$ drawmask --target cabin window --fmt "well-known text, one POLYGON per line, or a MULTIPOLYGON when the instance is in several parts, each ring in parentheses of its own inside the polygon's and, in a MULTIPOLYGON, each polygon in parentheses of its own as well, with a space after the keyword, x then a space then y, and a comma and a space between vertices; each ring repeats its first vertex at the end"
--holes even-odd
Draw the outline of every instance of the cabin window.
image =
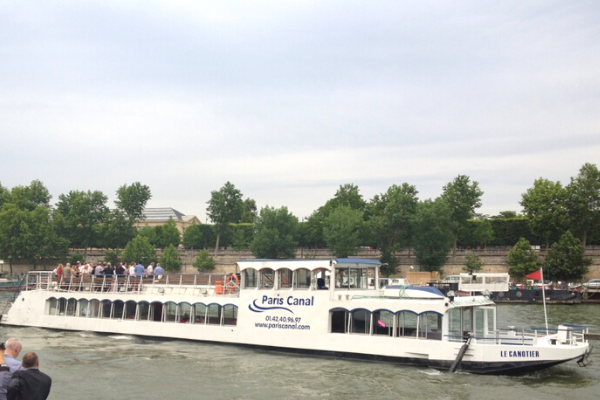
POLYGON ((191 319, 191 313, 192 309, 191 304, 187 303, 180 303, 179 306, 178 318, 180 323, 190 323, 191 319))
POLYGON ((366 276, 363 275, 363 269, 357 268, 349 268, 349 277, 348 284, 350 289, 365 288, 367 287, 366 276))
POLYGON ((468 332, 472 332, 472 308, 454 308, 448 311, 449 325, 449 339, 452 340, 461 341, 467 336, 468 332))
POLYGON ((491 307, 481 307, 475 309, 474 313, 475 317, 475 334, 478 339, 487 338, 485 337, 495 336, 495 308, 491 307))
POLYGON ((307 269, 302 268, 304 269, 298 269, 295 273, 294 288, 297 289, 310 289, 311 279, 310 271, 307 269))
POLYGON ((126 319, 131 320, 135 319, 137 305, 135 301, 130 300, 125 303, 125 307, 124 314, 123 318, 126 319))
POLYGON ((175 322, 176 318, 177 305, 173 302, 166 302, 163 307, 164 318, 163 319, 164 322, 175 322))
POLYGON ((293 273, 294 272, 289 269, 285 268, 286 269, 281 269, 277 271, 278 276, 279 288, 282 289, 288 289, 292 287, 293 277, 293 273))
POLYGON ((76 311, 77 307, 77 300, 73 298, 72 298, 67 301, 67 304, 66 311, 65 315, 70 316, 75 316, 76 311))
POLYGON ((314 275, 316 279, 313 281, 314 287, 313 285, 313 290, 326 290, 329 288, 330 284, 330 273, 325 269, 316 269, 314 275))
POLYGON ((79 317, 88 317, 89 315, 89 306, 90 302, 86 299, 83 299, 79 300, 79 307, 77 315, 79 317))
POLYGON ((397 324, 398 328, 398 337, 416 337, 417 331, 417 316, 415 313, 407 311, 403 311, 398 313, 398 320, 397 324))
POLYGON ((145 321, 149 319, 150 306, 149 302, 145 301, 142 301, 137 304, 137 314, 136 319, 145 321))
POLYGON ((335 285, 336 288, 349 288, 349 279, 348 268, 336 268, 336 272, 335 285))
POLYGON ((237 306, 233 305, 227 305, 223 306, 223 324, 226 325, 236 325, 237 323, 237 306))
POLYGON ((331 317, 330 326, 330 333, 347 333, 348 312, 345 310, 336 310, 329 313, 331 317))
POLYGON ((262 269, 260 272, 260 289, 272 289, 274 286, 274 281, 275 273, 273 269, 265 268, 267 269, 262 269))
POLYGON ((393 324, 394 314, 389 311, 382 310, 384 311, 379 311, 373 312, 372 325, 372 335, 378 335, 393 336, 393 324))
POLYGON ((58 315, 59 311, 59 303, 57 299, 55 298, 51 298, 47 300, 47 314, 50 315, 58 315))
POLYGON ((113 312, 111 318, 114 319, 122 319, 123 317, 124 306, 124 302, 120 300, 116 300, 113 304, 113 312))
POLYGON ((101 303, 101 313, 100 318, 110 318, 111 316, 112 302, 109 300, 103 300, 101 303))
POLYGON ((247 269, 243 271, 244 275, 244 288, 254 288, 258 287, 258 273, 256 270, 252 269, 247 269))
POLYGON ((210 304, 208 307, 207 313, 208 317, 207 318, 208 324, 215 325, 220 325, 221 323, 221 306, 217 304, 210 304))
POLYGON ((66 313, 66 311, 67 299, 61 298, 59 299, 58 300, 58 315, 64 316, 66 313))
POLYGON ((97 318, 99 316, 100 312, 100 304, 99 300, 94 300, 91 300, 89 306, 89 317, 97 318))
POLYGON ((149 320, 152 321, 158 322, 162 322, 163 318, 163 305, 161 302, 155 301, 157 302, 152 302, 150 305, 149 316, 149 320))
POLYGON ((205 323, 206 315, 207 306, 201 303, 197 303, 195 304, 194 305, 194 323, 199 324, 203 324, 205 323))
POLYGON ((351 323, 350 332, 360 334, 370 334, 370 319, 371 313, 365 310, 356 310, 351 312, 351 323))
POLYGON ((437 313, 431 312, 427 312, 419 315, 419 332, 418 336, 422 338, 434 340, 441 340, 441 329, 442 317, 437 313))

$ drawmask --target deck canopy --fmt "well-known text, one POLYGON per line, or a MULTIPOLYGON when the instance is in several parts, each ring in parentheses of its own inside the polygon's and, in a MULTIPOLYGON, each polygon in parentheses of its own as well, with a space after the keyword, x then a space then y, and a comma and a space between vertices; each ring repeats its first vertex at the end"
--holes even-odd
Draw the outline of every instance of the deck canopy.
POLYGON ((250 259, 237 261, 240 272, 249 269, 261 270, 262 269, 271 269, 275 271, 282 269, 288 269, 294 271, 300 269, 307 269, 312 271, 322 269, 330 271, 335 267, 357 267, 364 268, 382 265, 379 261, 366 259, 350 258, 340 258, 338 259, 290 259, 284 260, 262 259, 250 259))

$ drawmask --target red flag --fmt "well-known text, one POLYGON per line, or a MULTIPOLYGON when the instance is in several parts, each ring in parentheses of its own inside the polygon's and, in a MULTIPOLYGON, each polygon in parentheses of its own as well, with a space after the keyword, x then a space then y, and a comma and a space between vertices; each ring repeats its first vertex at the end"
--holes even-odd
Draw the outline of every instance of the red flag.
POLYGON ((526 275, 526 278, 531 279, 536 281, 540 281, 542 280, 541 269, 537 271, 526 275))

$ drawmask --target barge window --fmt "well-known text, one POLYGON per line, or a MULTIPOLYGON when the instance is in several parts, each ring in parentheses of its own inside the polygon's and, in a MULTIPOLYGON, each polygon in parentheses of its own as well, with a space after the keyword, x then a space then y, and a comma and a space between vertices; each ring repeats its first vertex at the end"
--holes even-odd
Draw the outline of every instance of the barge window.
POLYGON ((370 334, 370 319, 371 313, 365 310, 356 310, 351 312, 351 327, 350 329, 351 333, 366 334, 370 334))
POLYGON ((274 279, 275 275, 274 270, 269 268, 265 268, 260 271, 260 289, 272 289, 274 286, 274 279))
POLYGON ((384 311, 377 311, 373 313, 372 322, 372 335, 378 335, 393 336, 393 324, 394 314, 389 311, 382 310, 384 311))
POLYGON ((349 268, 336 268, 336 272, 335 285, 336 288, 349 288, 348 269, 349 268))
POLYGON ((407 311, 403 311, 398 313, 398 324, 397 322, 398 330, 398 337, 416 337, 417 329, 417 315, 411 312, 407 311))
POLYGON ((237 306, 231 305, 225 305, 223 308, 223 324, 226 325, 237 325, 237 306))
POLYGON ((90 310, 89 317, 95 318, 99 316, 100 312, 100 304, 99 300, 93 299, 95 300, 91 300, 89 305, 90 307, 89 312, 90 310))
POLYGON ((209 304, 207 312, 208 316, 207 320, 208 324, 215 325, 220 325, 221 323, 221 306, 218 304, 209 304))
POLYGON ((66 315, 69 316, 75 316, 77 307, 77 303, 76 299, 72 298, 67 301, 66 315))
POLYGON ((184 303, 186 302, 179 304, 179 308, 178 317, 180 323, 190 323, 191 319, 191 312, 192 308, 190 303, 184 303))
POLYGON ((282 289, 287 289, 292 287, 293 277, 293 272, 289 269, 285 268, 277 271, 278 272, 278 276, 279 288, 282 289))
POLYGON ((441 322, 441 315, 433 312, 427 312, 419 315, 419 332, 418 336, 422 338, 434 340, 441 340, 441 329, 442 331, 441 322))
POLYGON ((331 317, 330 328, 331 333, 347 333, 348 312, 344 310, 336 310, 331 312, 330 313, 331 317))
POLYGON ((245 270, 244 271, 244 288, 256 288, 258 285, 258 272, 254 269, 247 269, 245 270))
POLYGON ((347 286, 351 289, 361 288, 365 288, 368 287, 366 282, 367 281, 363 282, 364 277, 365 278, 363 275, 363 269, 359 268, 350 268, 349 271, 349 281, 348 279, 349 286, 347 286))
POLYGON ((330 284, 330 273, 325 269, 316 269, 314 275, 316 279, 313 282, 313 290, 326 290, 329 288, 330 284))
POLYGON ((63 298, 59 298, 61 299, 58 299, 58 315, 64 316, 66 312, 66 308, 67 300, 63 298))
POLYGON ((124 314, 123 318, 131 320, 135 319, 136 311, 136 302, 131 300, 125 303, 125 307, 124 314))
POLYGON ((51 298, 47 300, 48 305, 47 310, 47 314, 50 315, 58 315, 59 311, 59 303, 57 299, 55 298, 51 298))
POLYGON ((176 303, 169 301, 164 304, 163 309, 164 318, 163 319, 164 322, 175 322, 176 318, 176 315, 177 307, 176 303))
POLYGON ((86 299, 83 299, 79 300, 79 307, 77 315, 79 317, 88 317, 89 313, 89 304, 90 302, 86 299))
POLYGON ((101 305, 101 313, 100 318, 110 318, 111 314, 111 312, 112 304, 110 300, 102 300, 101 305))
POLYGON ((137 314, 136 319, 139 320, 143 320, 145 321, 149 319, 149 314, 150 306, 149 302, 145 301, 142 301, 138 303, 137 308, 137 314))
POLYGON ((116 300, 113 304, 113 312, 111 318, 114 319, 122 319, 123 317, 124 306, 124 302, 120 300, 116 300))
POLYGON ((197 324, 203 324, 205 323, 206 315, 207 306, 201 303, 197 303, 195 304, 194 305, 194 323, 197 324))
POLYGON ((162 321, 163 309, 163 305, 161 302, 155 301, 150 304, 149 319, 151 321, 160 322, 162 321))
POLYGON ((299 269, 295 272, 294 287, 296 289, 310 289, 311 279, 310 271, 307 269, 301 268, 303 269, 299 269))

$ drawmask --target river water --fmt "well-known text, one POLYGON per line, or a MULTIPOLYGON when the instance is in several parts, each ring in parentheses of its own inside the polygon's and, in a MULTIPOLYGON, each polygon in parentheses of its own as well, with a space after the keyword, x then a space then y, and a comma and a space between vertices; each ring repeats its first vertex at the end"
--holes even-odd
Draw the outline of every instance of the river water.
MULTIPOLYGON (((17 328, 0 326, 0 338, 19 337, 23 344, 23 353, 34 350, 40 357, 40 369, 54 378, 50 399, 149 399, 165 400, 188 399, 294 399, 317 398, 340 399, 459 399, 463 400, 536 399, 594 399, 600 392, 600 357, 597 352, 590 357, 595 362, 586 368, 580 368, 575 361, 521 377, 483 376, 460 373, 450 374, 426 368, 407 367, 384 363, 364 362, 282 354, 236 347, 175 340, 149 340, 131 336, 103 335, 87 332, 63 332, 32 328, 17 328)), ((555 326, 561 322, 589 324, 593 333, 600 333, 600 305, 549 305, 548 310, 550 326, 555 326)), ((536 305, 498 305, 499 326, 512 325, 519 327, 544 326, 543 307, 536 305)))

